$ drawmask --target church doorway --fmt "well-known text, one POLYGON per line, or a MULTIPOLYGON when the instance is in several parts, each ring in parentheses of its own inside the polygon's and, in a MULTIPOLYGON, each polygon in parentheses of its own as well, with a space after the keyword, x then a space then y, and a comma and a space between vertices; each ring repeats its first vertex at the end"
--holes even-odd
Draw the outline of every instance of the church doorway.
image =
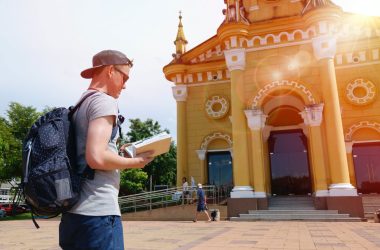
POLYGON ((228 151, 221 152, 207 152, 207 167, 208 185, 215 185, 220 196, 228 196, 231 191, 233 187, 233 177, 232 162, 231 153, 228 151))
POLYGON ((269 152, 271 176, 271 185, 272 195, 307 195, 311 193, 311 180, 310 176, 308 154, 307 139, 301 130, 296 130, 276 131, 272 131, 269 138, 269 152))
POLYGON ((354 144, 353 149, 353 156, 357 188, 358 192, 364 194, 376 193, 380 193, 380 142, 376 143, 364 143, 354 144))

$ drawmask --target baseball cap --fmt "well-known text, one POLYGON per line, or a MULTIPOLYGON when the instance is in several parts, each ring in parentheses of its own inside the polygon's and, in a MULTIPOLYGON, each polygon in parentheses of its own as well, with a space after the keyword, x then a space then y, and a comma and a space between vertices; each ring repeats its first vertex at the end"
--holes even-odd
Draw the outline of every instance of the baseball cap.
POLYGON ((104 66, 111 65, 127 65, 131 67, 133 66, 133 63, 126 55, 119 51, 113 50, 104 50, 94 55, 92 59, 92 63, 93 67, 85 70, 81 72, 81 76, 84 78, 88 79, 92 78, 95 71, 97 69, 104 66))

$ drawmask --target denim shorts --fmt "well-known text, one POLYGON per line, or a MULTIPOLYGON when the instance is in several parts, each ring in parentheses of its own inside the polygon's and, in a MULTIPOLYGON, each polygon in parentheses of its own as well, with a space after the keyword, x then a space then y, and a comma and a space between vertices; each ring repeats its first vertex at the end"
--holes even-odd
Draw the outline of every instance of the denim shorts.
POLYGON ((61 222, 59 226, 59 244, 62 249, 67 250, 87 249, 90 250, 120 250, 124 249, 123 232, 121 220, 120 216, 113 215, 109 216, 88 216, 70 213, 66 213, 62 215, 61 222))

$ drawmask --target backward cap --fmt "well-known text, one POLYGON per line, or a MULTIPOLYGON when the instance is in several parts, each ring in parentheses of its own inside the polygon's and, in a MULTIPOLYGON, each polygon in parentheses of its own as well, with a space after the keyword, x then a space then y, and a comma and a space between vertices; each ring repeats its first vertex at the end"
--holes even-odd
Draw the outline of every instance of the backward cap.
POLYGON ((130 67, 134 66, 132 62, 126 55, 119 51, 113 50, 104 50, 100 52, 93 56, 92 63, 93 67, 85 70, 81 72, 81 76, 84 78, 88 79, 92 78, 95 71, 97 69, 104 66, 111 65, 129 65, 130 67))

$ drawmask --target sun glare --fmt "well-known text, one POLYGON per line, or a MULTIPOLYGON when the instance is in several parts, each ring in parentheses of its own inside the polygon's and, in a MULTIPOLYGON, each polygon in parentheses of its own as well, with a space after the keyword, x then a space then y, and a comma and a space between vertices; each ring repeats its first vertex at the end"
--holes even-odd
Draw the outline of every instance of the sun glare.
POLYGON ((333 2, 342 7, 344 11, 349 12, 355 13, 372 16, 380 16, 380 1, 378 0, 362 0, 358 1, 350 0, 334 0, 333 2))

